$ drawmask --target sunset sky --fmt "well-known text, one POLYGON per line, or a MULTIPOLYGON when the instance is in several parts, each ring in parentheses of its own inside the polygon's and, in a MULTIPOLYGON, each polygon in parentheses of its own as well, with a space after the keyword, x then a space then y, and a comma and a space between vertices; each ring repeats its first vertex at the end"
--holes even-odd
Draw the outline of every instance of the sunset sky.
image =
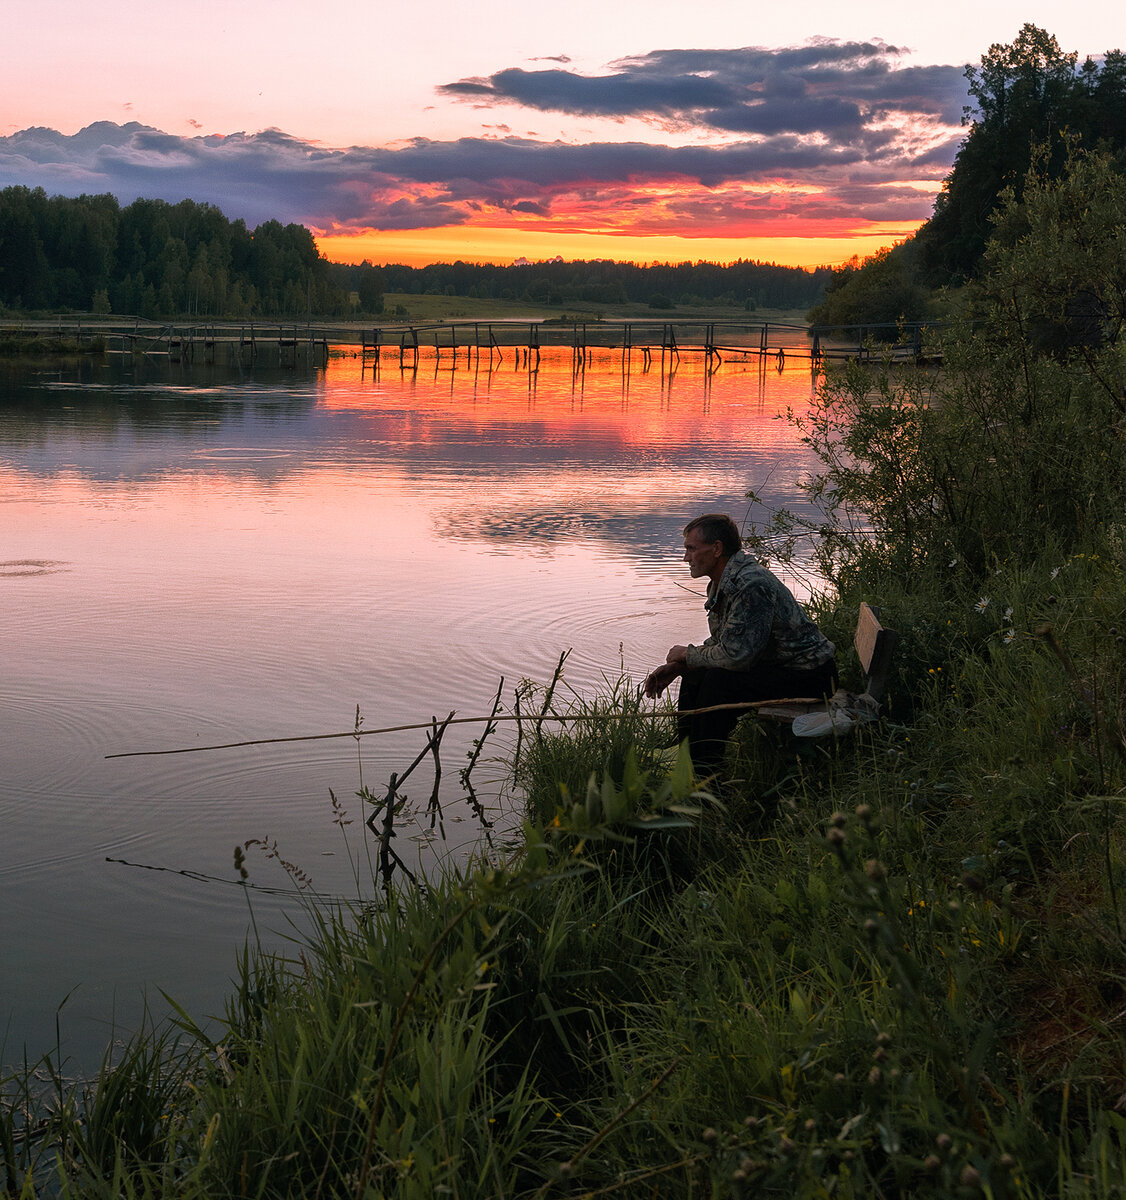
POLYGON ((390 5, 341 0, 326 11, 290 0, 202 0, 191 5, 109 0, 93 7, 70 0, 42 0, 10 10, 0 51, 0 185, 42 186, 50 195, 113 192, 125 204, 140 196, 206 201, 253 226, 269 217, 308 225, 329 259, 407 263, 601 257, 643 262, 751 258, 798 265, 839 262, 902 238, 927 217, 962 135, 963 67, 1031 22, 1056 35, 1063 49, 1097 56, 1124 43, 1112 4, 1000 1, 911 6, 895 1, 754 5, 742 0, 568 0, 567 4, 517 5, 508 0, 424 0, 390 5))

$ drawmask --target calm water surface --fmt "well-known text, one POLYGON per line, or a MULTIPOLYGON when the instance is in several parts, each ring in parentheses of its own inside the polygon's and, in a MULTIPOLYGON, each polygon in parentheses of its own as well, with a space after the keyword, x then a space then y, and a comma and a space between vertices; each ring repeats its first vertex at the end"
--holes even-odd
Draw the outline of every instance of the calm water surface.
MULTIPOLYGON (((348 834, 358 846, 360 777, 377 791, 425 744, 417 731, 362 740, 317 741, 162 757, 106 758, 111 754, 352 729, 358 705, 365 729, 487 711, 500 679, 547 681, 561 652, 572 647, 565 678, 580 693, 623 668, 639 680, 672 643, 706 635, 700 596, 680 563, 679 530, 688 517, 710 509, 748 516, 747 489, 792 506, 812 461, 780 414, 809 400, 809 368, 726 364, 711 376, 687 360, 674 376, 622 370, 610 354, 574 378, 567 352, 530 377, 507 362, 491 372, 423 361, 417 373, 362 370, 358 358, 334 357, 323 371, 269 373, 131 362, 0 374, 0 1057, 7 1063, 54 1047, 57 1023, 73 1070, 90 1070, 111 1038, 136 1027, 147 1004, 162 1013, 161 988, 198 1017, 219 1012, 248 928, 247 894, 233 882, 232 847, 253 837, 271 841, 325 893, 348 894, 351 877, 340 828, 332 823, 331 788, 356 819, 348 834)), ((397 847, 415 865, 466 852, 478 834, 455 782, 471 729, 447 739, 446 841, 406 829, 397 847)), ((279 940, 298 909, 290 898, 253 893, 258 927, 279 940)), ((286 884, 276 862, 250 854, 252 883, 286 884)), ((495 762, 479 768, 479 784, 503 776, 495 762)), ((407 794, 425 801, 427 777, 407 794)))

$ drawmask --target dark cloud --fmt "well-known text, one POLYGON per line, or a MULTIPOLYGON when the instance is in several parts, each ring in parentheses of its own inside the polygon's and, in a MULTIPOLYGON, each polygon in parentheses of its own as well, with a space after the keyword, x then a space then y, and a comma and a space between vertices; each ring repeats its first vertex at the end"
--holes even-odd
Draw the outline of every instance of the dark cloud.
MULTIPOLYGON (((781 176, 824 179, 846 167, 873 162, 868 145, 829 144, 784 134, 762 142, 740 141, 720 146, 704 145, 672 146, 633 141, 573 144, 516 138, 464 139, 440 142, 420 138, 395 151, 355 150, 348 153, 364 158, 374 169, 421 183, 445 183, 453 188, 460 181, 471 181, 475 188, 503 188, 515 184, 555 188, 591 181, 643 182, 648 179, 682 179, 710 187, 735 181, 754 182, 777 181, 781 176)), ((905 168, 916 169, 910 153, 884 164, 884 177, 901 180, 905 168)), ((896 131, 875 133, 870 140, 878 148, 886 145, 896 131)), ((948 170, 952 148, 944 162, 948 170)))
POLYGON ((664 50, 614 63, 606 76, 586 76, 556 67, 539 70, 507 69, 483 79, 466 79, 440 89, 446 94, 490 106, 502 103, 587 116, 639 118, 705 136, 683 145, 635 140, 574 143, 513 136, 506 125, 485 126, 488 135, 444 141, 417 138, 397 147, 326 148, 278 130, 184 137, 142 125, 99 122, 70 135, 35 127, 0 139, 0 185, 41 186, 50 193, 112 192, 125 204, 139 197, 206 201, 253 226, 269 218, 300 222, 324 232, 366 228, 398 230, 460 224, 489 215, 552 219, 627 232, 625 214, 635 216, 641 228, 701 236, 750 236, 800 213, 856 222, 925 219, 932 197, 903 181, 938 183, 953 161, 964 89, 956 67, 902 67, 900 50, 880 42, 844 43, 823 39, 785 50, 664 50))
POLYGON ((637 118, 737 133, 820 132, 836 139, 862 137, 867 126, 899 111, 946 124, 958 124, 965 93, 961 66, 901 67, 902 50, 881 42, 862 43, 815 39, 805 46, 773 50, 756 47, 709 50, 663 50, 613 63, 611 73, 596 76, 555 69, 533 70, 507 68, 487 77, 467 78, 439 87, 441 94, 481 104, 509 104, 588 117, 637 118))
POLYGON ((549 211, 544 205, 533 201, 520 201, 510 206, 510 211, 527 214, 544 216, 548 215, 549 211))
MULTIPOLYGON (((322 230, 355 228, 410 229, 462 223, 489 206, 508 213, 547 216, 565 195, 569 201, 620 207, 634 186, 660 184, 692 191, 803 180, 841 194, 840 182, 861 171, 863 180, 849 192, 863 192, 907 178, 939 180, 948 168, 952 147, 913 159, 887 150, 891 133, 870 136, 867 143, 826 144, 784 133, 759 142, 743 140, 720 146, 672 146, 639 142, 570 144, 513 137, 467 138, 443 142, 419 139, 399 148, 326 149, 275 130, 206 137, 180 137, 133 123, 123 126, 101 123, 69 137, 47 129, 29 129, 0 140, 0 185, 43 186, 49 193, 113 192, 124 204, 141 196, 174 202, 187 196, 215 205, 252 225, 269 218, 302 222, 322 230)), ((740 218, 732 208, 729 224, 740 218)))
POLYGON ((704 77, 686 76, 678 80, 643 75, 587 76, 555 69, 532 71, 512 67, 487 78, 472 78, 438 88, 442 94, 463 98, 513 103, 537 109, 568 112, 577 115, 625 116, 638 114, 672 116, 724 102, 729 94, 728 89, 704 77))

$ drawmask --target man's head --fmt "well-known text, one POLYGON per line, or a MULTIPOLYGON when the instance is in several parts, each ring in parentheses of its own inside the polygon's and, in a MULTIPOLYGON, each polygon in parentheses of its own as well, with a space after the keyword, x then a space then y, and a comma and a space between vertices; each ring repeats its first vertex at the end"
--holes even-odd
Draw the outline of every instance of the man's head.
POLYGON ((698 531, 701 539, 708 542, 723 542, 723 554, 728 558, 742 548, 742 539, 737 526, 731 517, 725 514, 707 514, 695 518, 684 527, 683 533, 686 538, 692 531, 698 531))
POLYGON ((741 548, 742 540, 737 527, 732 519, 724 514, 706 514, 691 521, 684 528, 685 561, 689 564, 691 577, 698 578, 705 575, 717 581, 727 560, 741 548))

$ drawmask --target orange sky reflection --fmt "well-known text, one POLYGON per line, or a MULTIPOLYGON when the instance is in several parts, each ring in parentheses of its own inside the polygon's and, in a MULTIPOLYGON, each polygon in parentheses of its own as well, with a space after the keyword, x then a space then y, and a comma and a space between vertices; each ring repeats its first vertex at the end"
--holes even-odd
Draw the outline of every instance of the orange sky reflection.
POLYGON ((811 396, 812 380, 809 364, 793 356, 780 375, 772 362, 764 373, 755 359, 727 362, 709 376, 700 357, 683 356, 675 372, 662 372, 658 356, 646 370, 641 354, 635 350, 628 371, 623 370, 621 350, 595 350, 589 369, 574 374, 570 349, 558 347, 543 348, 538 373, 516 363, 516 350, 505 346, 501 358, 468 361, 463 349, 455 367, 452 353, 422 349, 417 371, 400 369, 397 348, 384 350, 378 371, 358 356, 330 359, 321 405, 330 410, 362 413, 390 409, 412 413, 411 436, 426 442, 429 423, 444 429, 452 414, 469 429, 485 429, 503 421, 517 427, 535 427, 543 444, 592 440, 621 447, 658 445, 670 439, 700 438, 722 442, 733 436, 746 437, 748 419, 752 422, 757 446, 793 446, 794 428, 784 419, 788 408, 800 409, 811 396), (420 393, 426 396, 426 405, 419 406, 420 393))

